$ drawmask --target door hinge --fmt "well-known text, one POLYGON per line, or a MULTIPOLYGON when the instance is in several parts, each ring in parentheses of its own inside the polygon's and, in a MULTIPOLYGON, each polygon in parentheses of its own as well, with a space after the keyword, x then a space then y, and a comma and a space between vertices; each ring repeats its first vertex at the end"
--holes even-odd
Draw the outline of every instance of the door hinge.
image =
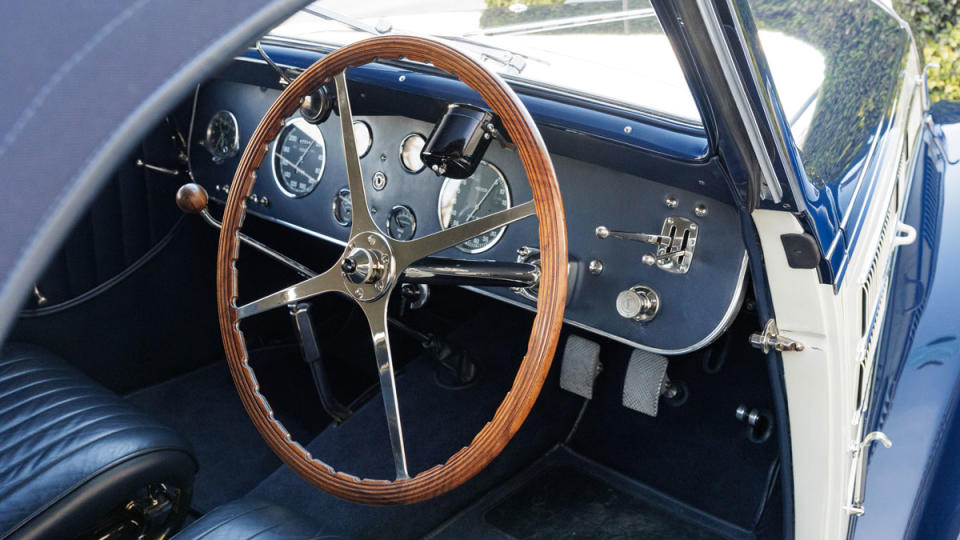
POLYGON ((772 350, 776 350, 781 352, 788 351, 794 351, 798 352, 803 351, 805 347, 802 343, 780 335, 775 319, 770 319, 766 324, 761 332, 752 333, 748 339, 752 347, 762 350, 766 354, 772 350))

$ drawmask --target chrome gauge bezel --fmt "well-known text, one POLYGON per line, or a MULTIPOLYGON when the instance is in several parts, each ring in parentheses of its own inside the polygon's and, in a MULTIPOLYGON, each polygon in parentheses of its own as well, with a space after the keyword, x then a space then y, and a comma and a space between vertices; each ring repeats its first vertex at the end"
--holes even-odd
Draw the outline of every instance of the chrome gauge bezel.
MULTIPOLYGON (((494 237, 487 245, 473 249, 464 247, 463 243, 454 246, 459 250, 465 253, 472 254, 477 254, 485 252, 497 245, 505 233, 508 225, 497 229, 497 233, 494 237)), ((441 188, 438 195, 437 206, 437 213, 438 221, 442 230, 446 230, 449 228, 444 226, 442 214, 443 195, 448 188, 449 182, 461 182, 468 179, 456 179, 444 178, 441 188)), ((496 173, 503 182, 505 187, 507 203, 506 209, 512 208, 512 195, 509 182, 501 170, 493 164, 482 159, 478 167, 488 166, 496 173)))
POLYGON ((302 198, 311 194, 321 182, 326 168, 327 161, 325 140, 322 133, 317 125, 310 123, 300 116, 288 118, 281 129, 279 134, 273 144, 270 155, 271 170, 277 187, 286 196, 292 198, 302 198), (321 152, 322 162, 316 183, 305 193, 299 194, 291 192, 286 188, 280 178, 277 168, 277 154, 287 130, 294 126, 298 127, 309 136, 319 143, 321 152))
MULTIPOLYGON (((348 227, 352 225, 352 216, 350 221, 343 220, 338 217, 338 205, 340 204, 341 196, 345 193, 347 197, 350 197, 350 192, 349 188, 345 186, 336 191, 332 204, 332 213, 334 221, 339 225, 344 227, 348 227)), ((352 215, 352 207, 351 209, 351 217, 352 215)), ((352 205, 352 198, 351 200, 351 207, 352 205)))
POLYGON ((411 132, 402 139, 398 148, 398 156, 401 165, 406 172, 413 174, 417 174, 423 171, 426 167, 426 165, 421 158, 420 163, 420 167, 415 170, 407 166, 407 165, 404 159, 404 147, 407 141, 415 137, 420 138, 423 142, 425 147, 426 143, 426 137, 421 134, 416 132, 411 132))
POLYGON ((211 154, 212 158, 215 163, 220 163, 237 155, 240 149, 239 123, 235 115, 231 111, 223 109, 218 111, 213 114, 207 124, 203 144, 204 148, 211 154), (215 146, 211 141, 213 135, 214 123, 221 118, 226 118, 233 127, 234 136, 231 142, 229 151, 225 154, 220 154, 216 151, 215 146))
POLYGON ((395 240, 402 241, 412 240, 415 236, 418 228, 418 223, 416 215, 412 208, 403 204, 393 205, 387 217, 386 224, 387 234, 395 240), (398 238, 395 236, 391 226, 395 213, 399 211, 404 211, 409 213, 412 221, 410 238, 404 239, 398 238))
POLYGON ((354 127, 354 136, 356 141, 356 126, 361 125, 366 129, 368 144, 363 149, 359 145, 359 140, 357 143, 358 157, 363 158, 369 153, 372 148, 374 140, 373 132, 370 124, 363 120, 355 119, 353 123, 354 127))

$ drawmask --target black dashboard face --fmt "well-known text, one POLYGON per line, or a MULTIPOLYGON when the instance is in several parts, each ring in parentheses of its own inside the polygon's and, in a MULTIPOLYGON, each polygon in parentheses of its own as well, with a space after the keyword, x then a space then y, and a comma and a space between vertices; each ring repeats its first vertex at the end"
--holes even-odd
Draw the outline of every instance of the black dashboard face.
MULTIPOLYGON (((706 196, 672 186, 668 180, 675 175, 688 181, 699 169, 682 163, 650 166, 664 180, 656 182, 641 176, 652 161, 646 154, 619 145, 605 150, 622 163, 636 163, 633 174, 552 152, 564 205, 568 234, 570 265, 568 301, 565 317, 568 323, 641 348, 665 354, 678 354, 703 347, 721 334, 738 310, 742 298, 746 261, 736 208, 706 196), (673 235, 686 245, 695 231, 696 249, 686 272, 679 272, 666 262, 672 248, 612 237, 598 238, 598 226, 613 231, 673 235), (617 311, 621 294, 650 289, 660 297, 657 316, 643 321, 617 311)), ((431 132, 435 123, 408 116, 395 92, 385 92, 373 115, 355 106, 355 118, 369 137, 367 148, 359 147, 369 207, 381 232, 399 240, 418 238, 532 199, 532 193, 520 160, 512 145, 499 138, 490 145, 474 175, 464 180, 446 179, 413 159, 423 144, 422 134, 431 132)), ((271 149, 274 159, 260 168, 248 212, 341 245, 346 243, 352 214, 339 123, 329 120, 316 126, 303 122, 296 112, 271 149), (315 134, 293 131, 303 124, 315 129, 315 134)), ((280 91, 237 82, 217 80, 202 87, 198 112, 201 122, 219 109, 231 110, 238 118, 243 145, 280 91)), ((436 254, 443 257, 505 261, 527 258, 539 248, 537 220, 528 218, 436 254)), ((213 198, 221 200, 235 170, 237 157, 219 164, 209 160, 195 160, 194 171, 213 198)), ((473 291, 534 310, 536 297, 506 288, 471 288, 473 291)), ((584 143, 575 132, 542 128, 549 147, 574 148, 584 143)), ((379 98, 369 87, 364 93, 367 100, 379 98)))

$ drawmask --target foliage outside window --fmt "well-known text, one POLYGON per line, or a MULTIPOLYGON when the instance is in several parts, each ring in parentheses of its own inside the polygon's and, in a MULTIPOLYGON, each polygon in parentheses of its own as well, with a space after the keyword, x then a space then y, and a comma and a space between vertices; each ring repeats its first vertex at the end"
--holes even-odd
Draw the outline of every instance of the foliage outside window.
POLYGON ((928 73, 931 101, 945 100, 960 100, 960 27, 957 23, 960 12, 960 0, 894 0, 894 7, 912 26, 918 46, 922 48, 926 62, 939 64, 939 67, 931 68, 928 73))

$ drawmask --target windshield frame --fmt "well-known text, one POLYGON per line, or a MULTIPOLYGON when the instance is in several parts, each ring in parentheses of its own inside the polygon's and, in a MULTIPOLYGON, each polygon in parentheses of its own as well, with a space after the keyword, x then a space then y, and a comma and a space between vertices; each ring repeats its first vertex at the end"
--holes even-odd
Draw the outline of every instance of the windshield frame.
MULTIPOLYGON (((686 134, 707 136, 698 101, 685 74, 684 80, 698 110, 699 118, 695 119, 677 115, 650 107, 576 89, 498 71, 498 75, 508 82, 514 90, 525 94, 613 114, 632 120, 669 128, 686 134)), ((268 32, 259 42, 266 44, 291 47, 327 54, 345 45, 320 38, 307 39, 268 32)), ((382 32, 361 21, 354 21, 348 16, 326 10, 315 11, 316 6, 310 5, 297 12, 324 18, 343 25, 359 33, 365 33, 371 36, 390 35, 392 31, 382 32)), ((427 64, 406 60, 390 60, 381 63, 455 79, 451 74, 427 64)), ((472 48, 470 38, 458 39, 447 36, 422 36, 446 43, 455 48, 472 49, 476 53, 483 54, 482 49, 499 49, 495 46, 476 42, 472 48)), ((658 15, 653 15, 659 21, 658 15)))

